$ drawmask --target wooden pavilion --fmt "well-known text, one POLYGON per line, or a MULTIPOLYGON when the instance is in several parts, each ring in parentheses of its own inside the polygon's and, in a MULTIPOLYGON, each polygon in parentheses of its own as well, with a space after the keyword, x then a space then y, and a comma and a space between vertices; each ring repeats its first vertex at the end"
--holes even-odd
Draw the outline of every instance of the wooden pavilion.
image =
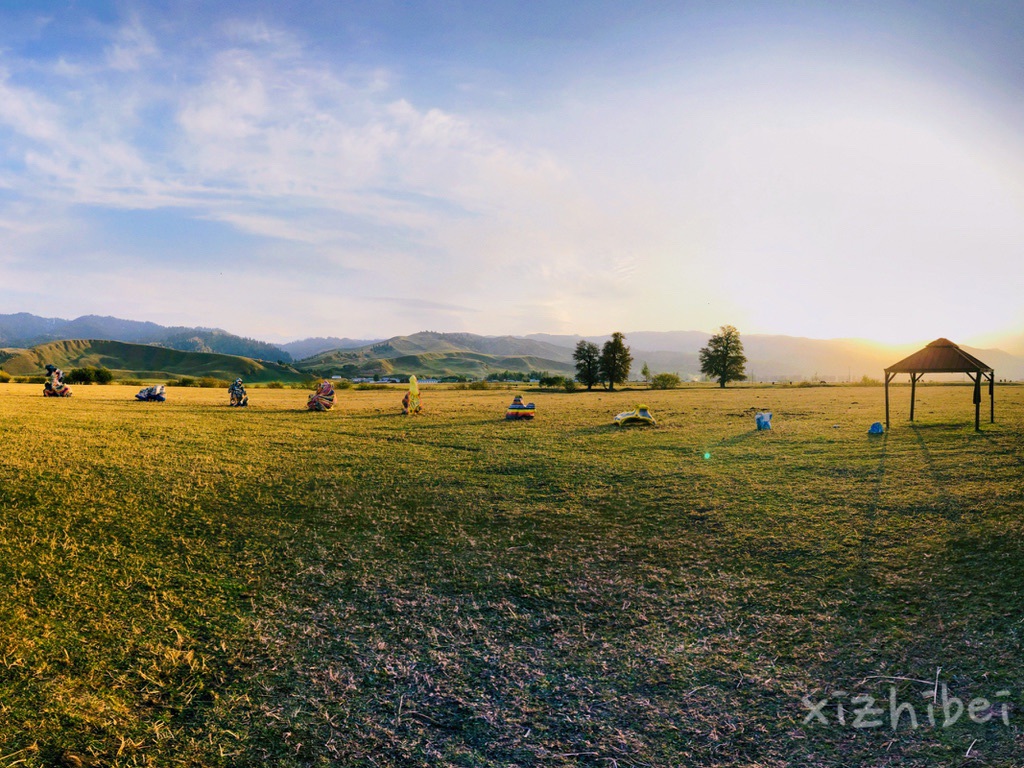
POLYGON ((889 428, 889 383, 898 373, 908 373, 911 378, 911 394, 910 421, 914 421, 914 409, 917 381, 926 373, 966 373, 974 383, 975 425, 976 430, 980 430, 980 404, 982 399, 981 386, 983 378, 987 379, 990 399, 990 420, 994 424, 994 370, 947 339, 939 338, 913 354, 885 369, 885 392, 886 428, 889 428))

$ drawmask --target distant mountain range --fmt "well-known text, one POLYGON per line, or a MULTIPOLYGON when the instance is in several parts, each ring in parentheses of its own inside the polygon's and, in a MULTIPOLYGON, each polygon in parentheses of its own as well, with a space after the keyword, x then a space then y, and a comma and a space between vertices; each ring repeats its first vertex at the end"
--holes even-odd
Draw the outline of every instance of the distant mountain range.
POLYGON ((321 353, 296 364, 300 369, 324 375, 335 374, 349 377, 402 374, 429 375, 439 377, 460 375, 472 378, 485 378, 489 373, 506 371, 525 372, 534 371, 565 375, 573 373, 572 349, 537 340, 509 336, 487 337, 464 333, 421 332, 413 335, 397 337, 353 349, 338 349, 321 353))
POLYGON ((276 345, 294 360, 302 360, 326 352, 341 349, 348 349, 361 347, 378 343, 382 339, 361 340, 333 337, 315 337, 276 345))
MULTIPOLYGON (((414 373, 420 376, 460 375, 477 378, 505 370, 521 372, 538 371, 566 375, 574 373, 573 350, 582 337, 570 335, 533 334, 526 337, 424 332, 382 340, 360 340, 336 337, 312 338, 277 345, 231 334, 220 329, 159 326, 153 323, 94 316, 65 320, 21 313, 0 316, 0 348, 7 348, 0 362, 9 373, 20 373, 30 358, 18 357, 19 351, 56 341, 91 339, 121 342, 184 352, 239 356, 266 368, 268 377, 284 370, 299 375, 361 377, 414 373)), ((859 381, 863 375, 881 379, 883 369, 924 344, 893 347, 856 339, 821 340, 777 335, 742 334, 749 378, 758 381, 859 381)), ((633 374, 636 378, 645 362, 652 373, 671 372, 687 379, 700 377, 698 351, 707 344, 710 334, 698 331, 630 332, 624 335, 634 357, 633 374)), ((197 360, 167 360, 157 367, 143 359, 152 354, 122 349, 116 356, 104 352, 124 370, 160 370, 181 375, 180 365, 190 370, 205 365, 197 360)), ((997 349, 963 348, 993 366, 999 379, 1024 380, 1024 357, 997 349)), ((221 360, 215 367, 227 372, 240 364, 221 360)), ((608 336, 584 337, 600 346, 608 336)), ((77 351, 85 358, 93 354, 83 347, 77 351)), ((70 356, 58 365, 68 366, 74 362, 70 356)))
POLYGON ((249 383, 277 381, 296 382, 306 380, 308 376, 288 366, 239 356, 216 353, 187 352, 154 345, 146 345, 104 340, 60 340, 39 345, 27 350, 0 350, 0 369, 16 376, 29 376, 42 374, 47 364, 53 364, 67 372, 76 367, 103 367, 112 371, 117 378, 137 378, 149 380, 166 380, 183 377, 211 377, 226 380, 242 377, 249 383))
POLYGON ((91 339, 157 345, 182 351, 217 353, 286 362, 291 362, 292 356, 277 345, 234 335, 220 329, 179 327, 166 327, 154 323, 91 315, 70 320, 40 317, 26 313, 0 315, 0 347, 13 348, 27 348, 53 341, 76 339, 91 339))

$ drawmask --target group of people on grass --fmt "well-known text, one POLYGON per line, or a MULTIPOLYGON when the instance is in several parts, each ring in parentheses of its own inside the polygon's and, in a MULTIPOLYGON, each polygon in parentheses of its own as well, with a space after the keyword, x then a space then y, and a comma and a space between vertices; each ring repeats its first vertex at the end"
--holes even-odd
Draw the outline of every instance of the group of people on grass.
POLYGON ((64 381, 64 376, 63 371, 51 364, 46 365, 47 378, 44 384, 44 389, 43 393, 44 397, 70 397, 72 394, 71 389, 64 381))
MULTIPOLYGON (((336 395, 332 383, 328 380, 324 379, 307 399, 307 410, 321 412, 331 410, 334 406, 336 395)), ((64 373, 51 363, 46 366, 47 378, 44 384, 43 397, 70 397, 72 393, 70 388, 64 381, 64 373)), ((405 416, 422 412, 418 384, 414 375, 410 379, 410 388, 404 395, 402 401, 402 412, 405 416)), ((532 419, 535 413, 534 403, 524 404, 521 396, 517 395, 506 412, 506 419, 532 419)), ((249 400, 242 378, 236 378, 228 388, 229 407, 247 407, 249 400)), ((166 402, 166 385, 158 384, 141 389, 135 398, 144 402, 166 402)))
MULTIPOLYGON (((71 388, 64 382, 64 371, 49 363, 46 367, 47 376, 43 391, 44 397, 70 397, 72 393, 71 388)), ((307 403, 308 411, 327 411, 333 407, 335 400, 334 386, 327 380, 323 380, 318 386, 315 392, 309 396, 307 403)), ((229 407, 247 407, 249 400, 242 378, 236 378, 228 388, 229 407)), ((159 384, 143 388, 134 396, 137 400, 145 402, 166 402, 166 385, 159 384)))

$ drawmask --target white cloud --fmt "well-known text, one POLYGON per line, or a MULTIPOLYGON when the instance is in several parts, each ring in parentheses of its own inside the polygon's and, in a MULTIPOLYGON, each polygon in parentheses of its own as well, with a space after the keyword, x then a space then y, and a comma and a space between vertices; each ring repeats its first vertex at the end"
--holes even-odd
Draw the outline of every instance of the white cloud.
POLYGON ((49 100, 27 88, 16 87, 9 82, 10 74, 5 70, 0 68, 0 123, 5 124, 18 133, 34 141, 49 142, 57 140, 62 132, 59 122, 59 111, 49 100))
POLYGON ((106 63, 112 69, 122 71, 132 71, 140 69, 150 59, 160 53, 154 40, 138 18, 133 18, 130 22, 117 30, 113 42, 106 50, 106 63))

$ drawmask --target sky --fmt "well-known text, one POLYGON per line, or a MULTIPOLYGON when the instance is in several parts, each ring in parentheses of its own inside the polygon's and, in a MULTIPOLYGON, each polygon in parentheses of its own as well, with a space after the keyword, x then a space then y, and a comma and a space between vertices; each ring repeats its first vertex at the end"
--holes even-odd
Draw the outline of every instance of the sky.
POLYGON ((315 335, 380 338, 424 330, 502 334, 707 330, 729 323, 746 332, 902 343, 944 336, 965 344, 1024 335, 1024 3, 989 1, 782 2, 302 0, 238 2, 0 2, 0 311, 69 318, 92 313, 173 325, 208 326, 277 343, 315 335))

